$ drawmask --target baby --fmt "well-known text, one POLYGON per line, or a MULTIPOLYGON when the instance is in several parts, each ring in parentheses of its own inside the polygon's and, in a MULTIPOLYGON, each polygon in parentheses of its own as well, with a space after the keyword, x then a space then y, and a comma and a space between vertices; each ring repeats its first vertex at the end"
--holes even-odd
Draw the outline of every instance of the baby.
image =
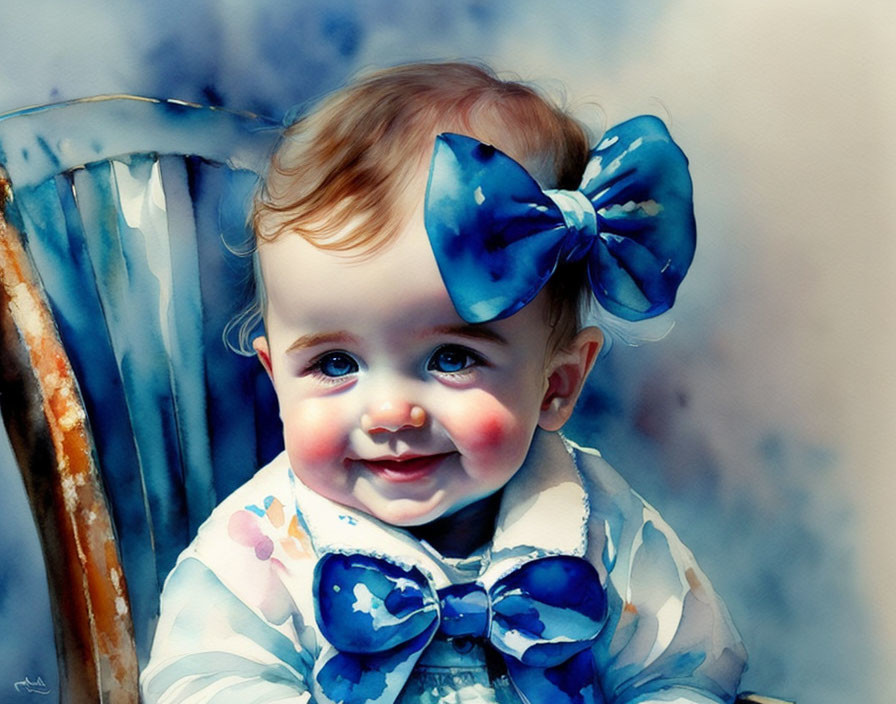
POLYGON ((481 66, 433 63, 401 66, 371 75, 332 96, 285 132, 254 210, 258 268, 258 305, 266 333, 251 342, 274 385, 284 426, 285 451, 218 507, 180 558, 166 583, 157 632, 141 688, 148 702, 486 703, 574 704, 670 702, 703 704, 733 701, 746 656, 723 605, 671 528, 593 451, 573 445, 558 433, 570 415, 602 343, 602 332, 581 322, 592 298, 613 316, 637 321, 666 311, 693 256, 694 230, 687 162, 658 119, 642 116, 611 129, 592 151, 583 126, 527 86, 499 80, 481 66))

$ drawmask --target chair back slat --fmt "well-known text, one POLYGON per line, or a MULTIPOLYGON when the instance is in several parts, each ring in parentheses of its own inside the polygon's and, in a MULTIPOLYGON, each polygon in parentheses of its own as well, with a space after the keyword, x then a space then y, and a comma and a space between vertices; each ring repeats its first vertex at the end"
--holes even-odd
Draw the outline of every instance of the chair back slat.
POLYGON ((184 474, 183 479, 188 511, 188 531, 192 536, 214 507, 218 498, 214 490, 214 473, 208 427, 205 373, 205 352, 201 326, 195 323, 203 320, 196 224, 186 167, 181 156, 162 156, 158 162, 161 181, 164 185, 164 202, 168 233, 177 233, 167 239, 167 271, 171 291, 167 310, 160 312, 167 317, 167 333, 164 337, 167 346, 184 474))
MULTIPOLYGON (((87 246, 94 268, 95 278, 118 371, 121 377, 137 447, 137 455, 149 512, 147 518, 154 540, 156 567, 161 581, 176 561, 178 544, 187 544, 189 533, 175 410, 166 351, 159 322, 161 286, 150 265, 150 250, 145 232, 130 225, 126 220, 115 176, 117 164, 113 161, 95 163, 74 171, 73 182, 87 246)), ((149 177, 150 169, 146 157, 134 157, 134 174, 149 177)), ((145 222, 146 233, 160 222, 145 222)))
POLYGON ((233 255, 234 250, 245 249, 247 240, 245 225, 246 210, 256 183, 254 176, 246 171, 231 171, 197 159, 187 159, 197 225, 199 260, 201 264, 200 284, 205 324, 203 328, 207 386, 208 430, 212 445, 216 495, 221 499, 233 492, 246 478, 240 468, 259 464, 282 449, 282 434, 274 393, 257 360, 236 355, 222 343, 222 331, 238 310, 234 305, 235 293, 244 290, 251 275, 251 259, 233 255), (252 407, 247 407, 245 399, 252 399, 252 407))

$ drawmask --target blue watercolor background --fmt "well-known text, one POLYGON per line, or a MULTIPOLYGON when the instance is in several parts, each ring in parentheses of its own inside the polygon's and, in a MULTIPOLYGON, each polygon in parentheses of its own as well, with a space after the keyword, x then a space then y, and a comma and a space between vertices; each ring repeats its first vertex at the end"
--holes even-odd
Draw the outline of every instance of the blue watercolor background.
MULTIPOLYGON (((422 58, 477 58, 568 95, 583 117, 603 127, 644 111, 664 117, 691 160, 700 237, 697 258, 676 306, 676 326, 662 343, 629 349, 619 345, 598 365, 569 431, 578 440, 597 446, 679 532, 725 598, 752 656, 744 687, 820 704, 894 701, 896 688, 884 668, 895 659, 894 545, 886 530, 896 493, 890 475, 896 426, 891 346, 896 337, 892 316, 893 218, 883 204, 892 198, 894 144, 883 128, 896 113, 893 96, 875 76, 893 59, 894 9, 870 0, 859 17, 845 2, 796 2, 779 9, 743 2, 571 0, 565 3, 385 0, 334 3, 321 0, 122 3, 4 0, 0 34, 0 110, 103 93, 130 93, 187 99, 279 116, 301 110, 360 69, 422 58)), ((41 675, 51 688, 58 688, 42 566, 19 478, 6 448, 0 443, 0 699, 28 699, 14 691, 14 682, 41 675)))

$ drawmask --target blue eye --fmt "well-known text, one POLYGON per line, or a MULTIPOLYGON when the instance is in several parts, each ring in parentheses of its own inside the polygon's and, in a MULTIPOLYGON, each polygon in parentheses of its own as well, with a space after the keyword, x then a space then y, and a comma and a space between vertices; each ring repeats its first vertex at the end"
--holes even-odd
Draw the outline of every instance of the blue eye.
POLYGON ((430 358, 427 364, 427 369, 431 371, 436 371, 444 373, 456 373, 483 362, 482 358, 471 351, 459 346, 453 345, 446 345, 437 349, 430 358))
POLYGON ((356 373, 359 369, 357 362, 348 354, 340 352, 332 352, 324 355, 314 363, 313 368, 325 376, 330 377, 342 377, 351 374, 356 373))

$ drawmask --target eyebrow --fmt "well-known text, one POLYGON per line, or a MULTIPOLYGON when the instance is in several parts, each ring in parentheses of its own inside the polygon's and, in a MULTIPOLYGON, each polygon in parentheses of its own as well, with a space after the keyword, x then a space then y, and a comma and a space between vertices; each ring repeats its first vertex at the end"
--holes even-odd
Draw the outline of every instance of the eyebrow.
POLYGON ((481 324, 464 324, 462 325, 454 325, 438 326, 424 330, 420 333, 419 337, 425 337, 441 335, 452 335, 488 341, 503 345, 509 344, 506 338, 490 328, 481 324))
POLYGON ((286 353, 291 353, 321 345, 336 344, 349 344, 357 342, 357 338, 346 331, 335 331, 331 332, 315 333, 300 336, 287 348, 286 353))

